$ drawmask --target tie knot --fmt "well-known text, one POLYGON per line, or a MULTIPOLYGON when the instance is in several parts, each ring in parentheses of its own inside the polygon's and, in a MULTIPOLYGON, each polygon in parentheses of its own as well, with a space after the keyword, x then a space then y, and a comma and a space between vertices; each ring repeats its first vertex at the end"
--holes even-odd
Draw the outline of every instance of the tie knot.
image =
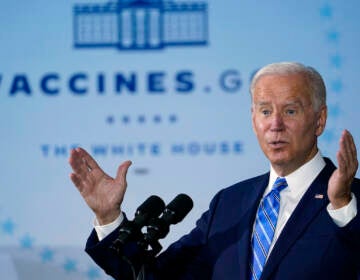
POLYGON ((273 186, 272 190, 274 190, 280 193, 283 189, 285 189, 288 185, 285 178, 283 177, 278 177, 275 182, 273 186))

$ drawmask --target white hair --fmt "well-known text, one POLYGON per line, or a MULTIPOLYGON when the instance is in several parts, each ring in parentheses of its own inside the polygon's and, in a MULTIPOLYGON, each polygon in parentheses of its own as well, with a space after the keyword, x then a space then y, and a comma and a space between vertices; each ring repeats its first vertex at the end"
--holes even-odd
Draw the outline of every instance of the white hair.
POLYGON ((313 106, 315 111, 319 111, 321 107, 326 105, 326 89, 325 84, 320 74, 314 68, 295 62, 281 62, 269 64, 265 66, 258 70, 252 79, 250 87, 251 96, 253 96, 255 87, 260 78, 267 75, 281 75, 302 74, 306 77, 307 85, 311 91, 311 95, 313 106))

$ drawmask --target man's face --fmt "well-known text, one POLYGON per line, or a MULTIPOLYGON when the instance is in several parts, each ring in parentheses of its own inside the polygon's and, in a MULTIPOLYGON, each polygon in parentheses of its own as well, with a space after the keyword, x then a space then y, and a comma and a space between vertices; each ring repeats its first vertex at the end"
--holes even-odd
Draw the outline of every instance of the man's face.
POLYGON ((325 126, 326 120, 326 106, 322 107, 319 112, 315 112, 311 96, 305 77, 301 74, 291 74, 287 75, 266 75, 260 78, 256 84, 252 98, 252 120, 253 128, 263 151, 271 163, 276 172, 281 176, 285 176, 294 171, 313 157, 317 152, 317 138, 322 132, 325 126))

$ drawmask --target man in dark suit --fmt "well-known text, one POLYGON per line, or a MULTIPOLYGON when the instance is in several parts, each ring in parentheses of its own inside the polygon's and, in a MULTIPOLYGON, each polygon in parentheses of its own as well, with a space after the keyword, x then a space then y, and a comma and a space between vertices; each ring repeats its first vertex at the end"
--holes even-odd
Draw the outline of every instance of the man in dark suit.
MULTIPOLYGON (((203 214, 192 231, 173 244, 145 267, 145 279, 243 279, 280 280, 357 279, 360 268, 360 219, 357 215, 360 195, 360 180, 354 179, 358 166, 356 147, 351 134, 345 129, 341 136, 337 156, 338 168, 328 158, 323 158, 317 146, 317 139, 323 132, 327 118, 326 95, 324 82, 316 70, 298 63, 285 62, 267 65, 258 71, 251 83, 252 105, 251 110, 253 128, 262 149, 270 163, 270 172, 236 184, 220 191, 212 200, 208 211, 203 214)), ((118 234, 117 230, 126 218, 120 209, 126 188, 126 174, 131 162, 127 161, 120 165, 115 178, 108 177, 85 150, 78 148, 73 150, 69 161, 73 169, 71 179, 96 216, 95 228, 88 240, 86 251, 105 271, 117 279, 134 279, 142 265, 141 251, 134 242, 122 247, 121 258, 108 249, 118 234)))

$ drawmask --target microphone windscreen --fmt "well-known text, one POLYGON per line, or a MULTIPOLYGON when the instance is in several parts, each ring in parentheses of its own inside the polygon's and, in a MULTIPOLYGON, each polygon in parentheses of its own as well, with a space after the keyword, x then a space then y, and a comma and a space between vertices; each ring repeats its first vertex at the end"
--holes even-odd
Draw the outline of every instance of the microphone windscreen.
POLYGON ((165 207, 170 210, 174 213, 174 215, 172 219, 172 223, 175 224, 183 220, 184 217, 189 213, 193 206, 193 202, 191 198, 188 195, 184 194, 179 194, 165 207))
POLYGON ((137 208, 135 216, 142 215, 147 214, 145 215, 149 215, 152 217, 156 217, 160 215, 165 208, 165 204, 163 200, 159 197, 155 195, 152 195, 146 200, 137 208))

